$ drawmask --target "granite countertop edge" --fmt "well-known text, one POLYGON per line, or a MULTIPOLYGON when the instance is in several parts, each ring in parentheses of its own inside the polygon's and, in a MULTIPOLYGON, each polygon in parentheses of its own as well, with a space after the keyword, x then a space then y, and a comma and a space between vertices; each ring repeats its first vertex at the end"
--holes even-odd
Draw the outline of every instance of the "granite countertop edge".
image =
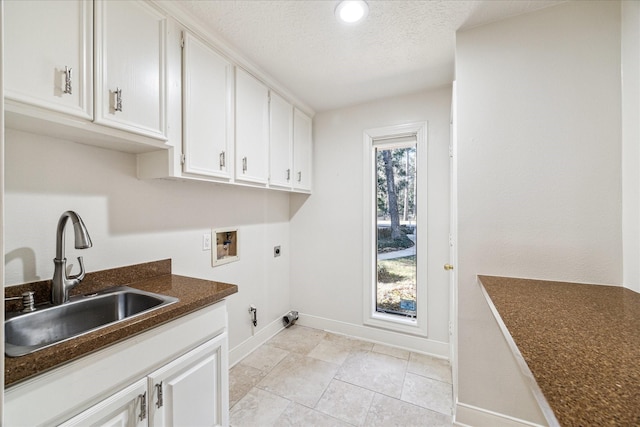
POLYGON ((515 341, 499 313, 484 285, 482 281, 484 276, 479 275, 477 278, 482 292, 497 323, 523 375, 527 379, 527 384, 531 390, 534 397, 542 413, 550 427, 559 427, 560 425, 549 403, 545 397, 525 359, 519 349, 515 341))
MULTIPOLYGON (((157 293, 178 298, 178 302, 120 322, 20 357, 5 357, 5 388, 11 386, 99 350, 174 320, 222 300, 238 291, 236 285, 189 277, 167 273, 166 268, 161 268, 155 272, 165 273, 126 283, 111 283, 111 286, 127 286, 144 291, 157 293)), ((88 293, 108 286, 94 283, 100 281, 95 281, 83 290, 88 293)), ((109 270, 113 274, 117 269, 109 270)))
POLYGON ((640 368, 637 362, 640 356, 640 294, 621 285, 570 282, 551 280, 478 275, 478 282, 506 339, 520 363, 525 363, 561 426, 610 425, 640 425, 640 368))

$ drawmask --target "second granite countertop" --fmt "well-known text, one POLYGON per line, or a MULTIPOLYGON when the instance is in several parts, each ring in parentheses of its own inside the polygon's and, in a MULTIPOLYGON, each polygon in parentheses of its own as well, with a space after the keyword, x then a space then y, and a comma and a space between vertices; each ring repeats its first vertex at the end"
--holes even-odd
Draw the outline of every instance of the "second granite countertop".
MULTIPOLYGON (((88 354, 217 302, 237 292, 237 285, 199 279, 171 274, 170 259, 156 262, 87 274, 85 281, 75 289, 76 293, 88 293, 114 286, 125 285, 138 289, 179 298, 179 302, 89 333, 21 357, 5 357, 5 387, 7 387, 88 354)), ((5 294, 19 293, 34 287, 28 284, 7 288, 5 294)), ((38 293, 47 294, 38 288, 38 293)))
POLYGON ((513 339, 561 426, 640 426, 640 295, 622 287, 485 276, 479 278, 507 331, 513 339))

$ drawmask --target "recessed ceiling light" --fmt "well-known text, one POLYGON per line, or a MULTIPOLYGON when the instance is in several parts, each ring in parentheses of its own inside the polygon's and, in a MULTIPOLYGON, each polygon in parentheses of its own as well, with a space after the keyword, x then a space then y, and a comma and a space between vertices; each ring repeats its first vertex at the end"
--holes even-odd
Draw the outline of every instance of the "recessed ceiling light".
POLYGON ((335 10, 335 14, 338 20, 344 23, 352 24, 360 21, 366 17, 369 9, 367 3, 363 0, 342 0, 337 6, 335 10))

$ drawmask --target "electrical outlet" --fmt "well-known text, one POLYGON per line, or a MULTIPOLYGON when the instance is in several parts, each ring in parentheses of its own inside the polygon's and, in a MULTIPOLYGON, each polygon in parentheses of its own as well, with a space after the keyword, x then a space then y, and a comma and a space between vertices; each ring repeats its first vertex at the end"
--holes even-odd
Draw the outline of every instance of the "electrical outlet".
POLYGON ((211 234, 209 233, 205 233, 204 235, 203 233, 202 246, 202 250, 204 251, 211 250, 211 234))
POLYGON ((281 254, 281 249, 280 245, 274 247, 274 257, 279 257, 281 254))

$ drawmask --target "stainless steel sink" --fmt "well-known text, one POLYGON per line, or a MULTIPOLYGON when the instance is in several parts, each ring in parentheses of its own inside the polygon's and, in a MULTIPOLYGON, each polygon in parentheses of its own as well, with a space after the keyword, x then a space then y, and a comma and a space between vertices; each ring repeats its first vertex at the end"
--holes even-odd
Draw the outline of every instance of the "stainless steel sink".
POLYGON ((5 352, 7 356, 14 357, 21 356, 64 341, 168 305, 177 302, 177 298, 162 295, 143 291, 127 287, 116 287, 95 294, 72 297, 68 303, 39 309, 33 312, 12 317, 5 321, 5 352))

